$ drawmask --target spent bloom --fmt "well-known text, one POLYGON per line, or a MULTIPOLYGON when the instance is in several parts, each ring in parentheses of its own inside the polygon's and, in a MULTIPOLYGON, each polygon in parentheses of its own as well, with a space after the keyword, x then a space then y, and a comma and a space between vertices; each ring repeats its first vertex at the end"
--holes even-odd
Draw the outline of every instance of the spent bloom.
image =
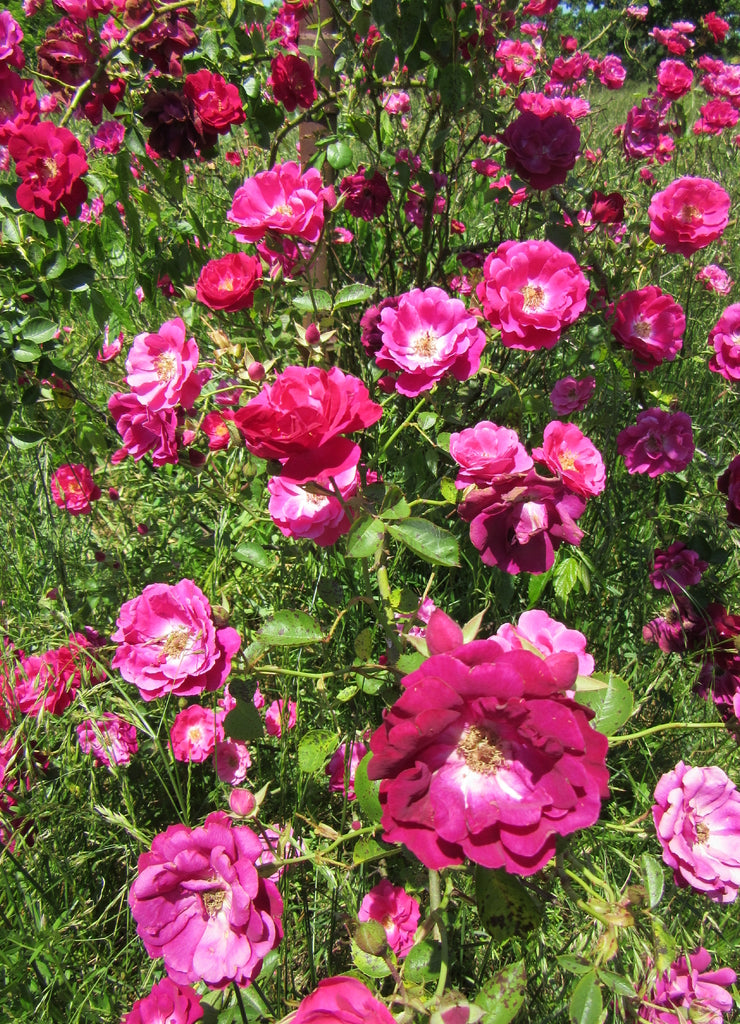
POLYGON ((176 985, 170 978, 166 977, 159 982, 154 984, 149 995, 135 1001, 129 1013, 124 1016, 122 1024, 193 1024, 202 1017, 204 1012, 198 995, 192 987, 176 985))
POLYGON ((108 766, 112 763, 121 766, 129 764, 131 757, 138 749, 137 733, 135 727, 112 712, 105 712, 102 719, 95 721, 87 719, 77 726, 78 741, 83 752, 94 756, 95 762, 108 766))
POLYGON ((192 580, 184 579, 175 585, 151 584, 137 597, 125 603, 121 608, 112 639, 118 646, 111 665, 119 671, 125 680, 135 684, 144 700, 150 701, 171 692, 179 696, 188 696, 216 690, 224 684, 231 668, 231 661, 241 643, 238 632, 231 627, 217 628, 213 623, 209 601, 192 580))
POLYGON ((606 472, 601 454, 589 439, 573 424, 552 421, 545 427, 542 448, 533 450, 534 459, 543 464, 560 478, 568 489, 585 498, 601 494, 606 485, 606 472))
POLYGON ((393 885, 388 879, 384 879, 363 897, 357 917, 361 923, 370 920, 378 922, 383 926, 388 944, 397 957, 405 957, 413 946, 414 936, 420 919, 420 907, 418 902, 406 893, 403 887, 393 885))
POLYGON ((282 936, 282 901, 274 883, 257 875, 256 863, 263 851, 259 838, 247 826, 234 826, 225 812, 210 813, 203 825, 193 829, 177 823, 153 838, 151 851, 139 856, 138 875, 129 892, 129 905, 147 953, 153 958, 163 957, 168 976, 179 985, 203 981, 211 987, 223 988, 233 981, 244 987, 259 975, 265 955, 277 946, 282 936))
POLYGON ((329 776, 329 791, 334 792, 341 792, 346 794, 347 799, 351 801, 356 798, 354 783, 356 769, 367 753, 367 748, 364 743, 356 740, 352 744, 348 762, 347 757, 347 744, 342 744, 333 755, 325 769, 325 774, 329 776), (347 784, 345 786, 345 768, 346 770, 347 784))
POLYGON ((203 381, 196 371, 200 351, 194 338, 188 338, 185 324, 179 317, 163 323, 157 333, 142 333, 135 337, 126 361, 127 382, 132 392, 147 409, 156 412, 174 408, 178 405, 190 410, 200 393, 203 381))
POLYGON ((459 490, 471 485, 486 487, 499 477, 524 473, 533 468, 533 460, 520 441, 516 431, 498 426, 490 421, 481 421, 474 426, 452 434, 450 438, 450 454, 461 468, 454 483, 459 490))
POLYGON ((100 488, 96 485, 90 472, 84 464, 67 464, 58 468, 53 474, 51 480, 51 490, 52 498, 57 506, 72 515, 89 514, 92 510, 91 502, 97 500, 101 497, 100 488))
POLYGON ((631 352, 634 369, 641 371, 652 370, 665 361, 673 361, 682 347, 682 338, 686 323, 684 312, 679 303, 670 295, 662 292, 658 286, 647 286, 641 289, 625 293, 613 307, 614 320, 611 326, 611 332, 618 342, 631 352))
POLYGON ((366 986, 356 978, 345 976, 335 976, 321 981, 315 991, 302 1000, 291 1024, 394 1024, 394 1019, 385 1005, 377 1000, 366 986))
POLYGON ((699 557, 698 553, 679 541, 664 549, 656 549, 654 555, 654 565, 649 577, 651 582, 656 589, 665 589, 675 596, 683 593, 687 586, 699 584, 702 574, 708 568, 708 563, 699 557))
POLYGON ((714 327, 709 334, 709 342, 715 352, 709 360, 709 368, 731 382, 740 380, 740 303, 736 303, 727 307, 714 327))
POLYGON ((568 172, 574 167, 580 148, 580 130, 570 118, 560 113, 550 113, 545 116, 540 116, 532 110, 525 110, 508 126, 500 138, 507 148, 506 157, 507 166, 514 171, 534 189, 542 190, 565 183, 568 172))
POLYGON ((596 381, 594 377, 588 376, 578 380, 569 375, 557 382, 550 393, 550 400, 554 410, 559 415, 564 415, 583 410, 596 389, 596 381))
POLYGON ((391 199, 391 191, 383 174, 377 170, 370 176, 366 173, 364 166, 360 166, 356 174, 344 177, 341 182, 340 189, 345 198, 345 207, 352 216, 363 219, 368 222, 382 215, 391 199))
POLYGON ((711 959, 709 952, 701 946, 689 957, 681 957, 672 963, 667 971, 657 977, 655 985, 645 998, 640 1008, 639 1018, 654 1024, 681 1024, 685 1021, 696 1021, 702 1024, 723 1024, 723 1014, 732 1011, 733 999, 727 988, 736 982, 736 974, 731 968, 710 971, 711 959))
POLYGON ((683 177, 674 181, 664 190, 655 194, 649 206, 650 230, 651 239, 665 248, 667 252, 689 256, 708 245, 722 235, 729 222, 730 197, 722 187, 710 179, 695 177, 683 177))
POLYGON ((679 472, 688 466, 694 456, 694 447, 691 418, 688 414, 679 411, 672 413, 656 408, 651 408, 638 413, 636 424, 621 430, 617 437, 617 450, 624 458, 626 468, 630 474, 640 473, 655 477, 667 472, 679 472))

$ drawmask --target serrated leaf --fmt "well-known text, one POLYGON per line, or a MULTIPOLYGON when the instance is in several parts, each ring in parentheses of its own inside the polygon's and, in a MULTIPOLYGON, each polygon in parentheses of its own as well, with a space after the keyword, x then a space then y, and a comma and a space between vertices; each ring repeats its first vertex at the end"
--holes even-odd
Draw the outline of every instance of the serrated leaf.
POLYGON ((298 761, 301 771, 310 774, 321 769, 329 757, 337 749, 337 742, 336 735, 328 730, 318 729, 307 732, 299 743, 298 754, 298 761))
POLYGON ((344 687, 336 693, 335 698, 339 703, 345 703, 352 699, 359 691, 359 688, 355 683, 344 687))
POLYGON ((323 633, 315 621, 309 615, 298 611, 286 610, 277 613, 265 622, 257 633, 257 639, 263 644, 271 646, 298 646, 317 642, 323 640, 323 633))
POLYGON ((609 736, 613 736, 631 716, 633 709, 633 697, 628 685, 621 677, 612 673, 594 673, 593 679, 607 683, 605 689, 578 691, 578 700, 595 711, 596 715, 591 723, 591 727, 609 736))
POLYGON ((569 596, 576 584, 580 580, 579 563, 576 558, 570 557, 559 563, 553 570, 553 588, 558 599, 566 605, 569 596))
POLYGON ((334 304, 334 310, 365 303, 372 299, 375 293, 375 287, 361 284, 353 284, 342 287, 335 297, 334 304))
POLYGON ((428 657, 428 649, 426 653, 417 650, 402 654, 398 659, 395 665, 396 668, 406 676, 417 670, 420 666, 428 657))
POLYGON ((430 564, 448 566, 459 566, 459 549, 457 540, 451 533, 426 520, 417 518, 409 518, 399 524, 389 524, 388 529, 392 536, 430 564))
POLYGON ((391 972, 387 964, 381 957, 375 956, 362 950, 352 938, 351 944, 352 958, 355 965, 360 972, 366 976, 374 978, 380 978, 388 976, 391 972))
POLYGON ((441 944, 428 939, 413 946, 404 961, 403 971, 405 980, 417 984, 423 984, 437 979, 441 970, 442 957, 441 944))
POLYGON ((349 532, 347 542, 347 556, 354 558, 365 558, 374 557, 382 547, 385 535, 385 526, 379 521, 370 516, 362 515, 354 522, 349 532))
POLYGON ((295 308, 304 313, 325 312, 332 309, 332 302, 331 297, 328 292, 320 289, 315 289, 312 294, 308 292, 294 296, 292 303, 295 308))
POLYGON ((643 853, 640 859, 641 876, 645 885, 648 897, 650 909, 654 909, 659 904, 663 894, 664 888, 664 873, 661 865, 654 857, 647 853, 643 853))
POLYGON ((13 349, 13 357, 17 362, 26 363, 36 362, 43 355, 42 350, 35 345, 28 343, 21 343, 13 349))
POLYGON ((552 571, 548 570, 547 572, 536 575, 530 575, 528 585, 528 608, 532 609, 536 606, 552 575, 552 571))
POLYGON ((87 290, 95 279, 95 272, 91 265, 87 263, 79 263, 74 266, 68 268, 55 279, 55 286, 67 291, 78 292, 87 290))
POLYGON ((457 505, 460 496, 460 492, 455 485, 453 480, 447 477, 443 477, 438 481, 441 494, 444 500, 457 505))
POLYGON ((54 322, 45 318, 33 318, 24 325, 21 330, 23 339, 33 345, 40 345, 53 339, 58 330, 58 325, 54 322))
POLYGON ((386 856, 388 851, 381 846, 378 842, 371 837, 364 836, 359 839, 353 848, 353 864, 359 864, 374 859, 386 856))
POLYGON ((236 560, 244 564, 248 564, 260 569, 265 570, 271 569, 275 567, 275 560, 258 544, 251 542, 241 542, 234 551, 234 556, 236 560))
POLYGON ((382 815, 382 809, 379 799, 379 783, 368 778, 367 768, 373 754, 368 752, 358 765, 355 772, 354 788, 357 800, 364 819, 374 823, 380 823, 382 815))
POLYGON ((476 864, 474 876, 476 904, 483 925, 496 942, 512 936, 525 934, 539 925, 542 915, 533 897, 517 877, 509 874, 502 869, 489 869, 476 864))
POLYGON ((526 993, 526 972, 524 961, 520 960, 506 967, 485 983, 475 998, 475 1004, 481 1007, 485 1012, 480 1024, 507 1024, 515 1018, 523 1004, 526 993))
MULTIPOLYGON (((226 736, 242 742, 255 741, 263 736, 263 725, 260 715, 252 702, 237 699, 236 705, 224 718, 223 726, 226 736)), ((230 692, 232 696, 237 697, 234 691, 230 686, 230 692)))
POLYGON ((569 1016, 572 1024, 599 1024, 603 1008, 603 1001, 601 991, 595 971, 591 971, 580 979, 574 990, 569 1003, 569 1016))

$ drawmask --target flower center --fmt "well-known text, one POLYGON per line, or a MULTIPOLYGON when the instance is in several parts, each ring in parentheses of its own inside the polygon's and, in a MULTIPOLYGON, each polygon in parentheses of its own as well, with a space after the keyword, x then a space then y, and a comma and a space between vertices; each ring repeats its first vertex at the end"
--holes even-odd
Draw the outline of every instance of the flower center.
POLYGON ((202 894, 203 903, 206 910, 210 917, 214 917, 222 908, 226 897, 226 891, 219 889, 207 891, 202 894))
POLYGON ((48 172, 49 177, 53 179, 57 176, 58 172, 58 167, 56 162, 53 157, 47 157, 44 161, 44 166, 48 172))
POLYGON ((185 626, 180 626, 171 631, 168 635, 163 647, 163 652, 168 658, 181 657, 190 641, 191 637, 189 630, 185 626))
POLYGON ((218 285, 218 290, 221 292, 233 292, 234 288, 234 281, 232 277, 225 277, 221 279, 218 285))
POLYGON ((307 504, 317 509, 323 507, 328 503, 329 499, 326 495, 310 492, 304 488, 307 504))
POLYGON ((576 455, 570 450, 565 450, 558 455, 558 461, 561 467, 565 471, 569 471, 574 469, 576 464, 576 455))
POLYGON ((679 213, 678 218, 681 222, 689 224, 701 219, 701 212, 697 207, 691 204, 684 204, 679 213))
POLYGON ((494 775, 505 762, 505 757, 497 742, 498 737, 495 732, 480 725, 476 724, 470 726, 464 731, 458 743, 457 749, 463 757, 468 768, 482 775, 494 775))
POLYGON ((155 359, 155 366, 158 380, 161 382, 168 382, 174 379, 177 373, 177 360, 175 354, 171 352, 163 352, 155 359))
POLYGON ((428 330, 417 335, 412 339, 410 347, 412 352, 421 359, 432 360, 437 356, 438 338, 432 331, 428 330))
POLYGON ((523 307, 526 312, 536 312, 541 310, 545 303, 545 294, 544 290, 541 286, 533 284, 527 284, 522 289, 521 293, 523 297, 523 307))
POLYGON ((651 329, 651 325, 649 321, 645 320, 638 320, 633 325, 633 334, 643 340, 650 338, 651 329))
POLYGON ((273 208, 273 213, 281 214, 285 216, 290 215, 292 211, 290 207, 286 202, 277 206, 273 208))
POLYGON ((710 836, 710 831, 707 825, 703 822, 699 822, 696 826, 695 830, 696 836, 695 845, 703 844, 706 843, 710 836))

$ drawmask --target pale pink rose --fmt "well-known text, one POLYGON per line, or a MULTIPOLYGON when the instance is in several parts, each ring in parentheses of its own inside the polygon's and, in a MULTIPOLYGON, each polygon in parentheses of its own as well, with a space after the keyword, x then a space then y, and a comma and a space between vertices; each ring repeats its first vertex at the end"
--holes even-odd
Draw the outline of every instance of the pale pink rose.
POLYGON ((251 765, 251 757, 247 747, 244 743, 231 739, 225 739, 216 744, 213 758, 219 780, 233 786, 238 786, 245 780, 248 769, 251 765))
POLYGON ((665 248, 667 252, 689 256, 708 245, 722 235, 729 221, 730 197, 722 187, 710 179, 695 177, 683 177, 674 181, 665 190, 655 194, 649 206, 650 230, 651 239, 665 248))
POLYGON ((666 59, 662 61, 658 67, 657 72, 658 92, 662 95, 671 100, 677 99, 689 92, 693 83, 693 72, 680 60, 666 59))
POLYGON ((323 187, 320 171, 310 167, 303 175, 297 162, 289 162, 284 164, 277 164, 270 170, 261 172, 246 181, 236 192, 226 219, 238 225, 234 233, 241 242, 260 242, 267 234, 284 235, 310 243, 316 243, 322 233, 326 207, 336 204, 333 189, 323 187))
POLYGON ((265 712, 265 730, 270 736, 281 737, 284 726, 288 731, 295 727, 297 720, 297 706, 294 701, 288 700, 286 710, 286 702, 281 699, 272 702, 265 712))
POLYGON ((230 671, 232 658, 238 650, 241 642, 238 632, 230 627, 217 629, 212 621, 210 605, 201 590, 191 580, 185 579, 175 585, 153 584, 146 587, 141 595, 125 603, 121 608, 112 640, 119 645, 112 661, 112 667, 119 670, 125 680, 137 685, 144 700, 151 701, 170 692, 180 696, 189 696, 218 689, 223 685, 230 671))
POLYGON ((424 290, 415 289, 398 297, 398 304, 381 309, 379 328, 382 346, 374 353, 378 367, 398 374, 395 386, 399 393, 413 398, 432 387, 444 377, 450 375, 459 381, 467 380, 479 370, 481 353, 485 344, 485 334, 478 326, 477 318, 468 311, 462 301, 451 297, 441 288, 431 287, 424 290))
POLYGON ((499 627, 496 635, 511 644, 512 649, 522 648, 522 640, 546 657, 558 653, 574 653, 578 659, 578 675, 591 676, 595 666, 593 657, 586 652, 587 639, 580 631, 568 628, 562 623, 553 619, 543 610, 530 610, 523 613, 515 626, 507 623, 499 627))
POLYGON ((633 367, 639 371, 650 371, 665 361, 673 361, 682 347, 682 338, 686 323, 683 309, 674 298, 656 286, 648 286, 639 290, 625 293, 613 307, 614 321, 611 326, 611 332, 617 340, 632 353, 633 367))
POLYGON ((366 986, 356 978, 345 976, 335 976, 321 981, 315 991, 302 1000, 291 1024, 395 1024, 394 1018, 385 1005, 377 1000, 366 986))
POLYGON ((156 412, 144 405, 135 394, 114 393, 109 400, 108 407, 115 422, 117 430, 123 441, 123 446, 110 459, 116 465, 130 455, 138 462, 150 451, 152 455, 152 461, 155 466, 178 463, 177 440, 177 415, 174 409, 166 409, 156 412))
POLYGON ((694 456, 694 447, 691 418, 683 412, 668 413, 656 407, 639 412, 636 424, 620 431, 617 437, 617 450, 624 458, 626 468, 630 474, 647 474, 652 478, 667 472, 679 472, 688 466, 694 456))
POLYGON ((403 887, 393 885, 388 879, 384 879, 363 897, 358 914, 358 921, 363 922, 371 920, 378 922, 383 926, 388 944, 393 952, 400 958, 406 957, 414 943, 414 937, 420 918, 420 907, 418 901, 407 894, 403 887))
POLYGON ((149 995, 134 1002, 131 1010, 124 1016, 122 1024, 193 1024, 202 1017, 204 1012, 198 995, 192 987, 176 985, 170 978, 166 977, 158 983, 154 984, 149 995))
POLYGON ((714 292, 718 294, 725 295, 729 294, 734 283, 727 272, 722 268, 715 264, 709 264, 701 269, 696 276, 696 281, 702 281, 706 290, 714 292))
POLYGON ((170 732, 170 740, 174 757, 177 761, 200 763, 205 762, 213 753, 217 739, 222 740, 224 735, 222 717, 212 710, 195 703, 177 713, 170 732))
POLYGON ((731 1012, 733 1007, 732 994, 725 990, 736 982, 736 973, 728 967, 710 972, 711 958, 707 950, 700 946, 689 958, 683 956, 672 963, 667 971, 659 975, 652 990, 648 992, 640 1008, 639 1018, 654 1024, 682 1024, 691 1020, 701 1024, 723 1024, 723 1014, 731 1012))
POLYGON ((542 448, 533 450, 533 456, 535 460, 544 464, 559 477, 568 489, 585 498, 598 495, 604 490, 606 483, 606 472, 601 454, 589 439, 574 424, 552 421, 545 427, 542 448))
POLYGON ((520 441, 516 431, 498 426, 490 421, 482 421, 472 427, 450 436, 450 454, 461 468, 454 484, 460 490, 472 485, 487 487, 498 477, 524 473, 533 468, 533 460, 520 441))
POLYGON ((550 393, 550 400, 554 410, 560 416, 583 410, 595 391, 596 383, 595 378, 590 376, 578 380, 568 375, 557 382, 550 393))
POLYGON ((137 877, 130 890, 128 901, 139 934, 150 957, 163 959, 168 976, 179 985, 203 981, 212 988, 224 988, 232 982, 245 987, 259 975, 264 958, 282 939, 282 901, 274 882, 260 878, 255 865, 263 850, 259 839, 247 826, 235 826, 224 812, 213 812, 200 827, 190 828, 179 823, 154 837, 151 851, 139 856, 137 877))
POLYGON ((563 330, 574 322, 586 307, 588 283, 574 258, 548 241, 529 240, 522 242, 506 241, 487 257, 483 271, 483 279, 478 286, 477 294, 482 303, 485 316, 493 326, 501 331, 501 343, 507 347, 529 350, 550 349, 557 343, 563 330))
POLYGON ((653 816, 665 863, 674 870, 674 881, 681 887, 689 886, 718 903, 734 902, 740 888, 740 796, 735 785, 720 767, 688 767, 681 760, 674 770, 663 775, 656 786, 653 816))
POLYGON ((391 116, 410 112, 411 106, 409 94, 403 91, 397 91, 383 95, 381 101, 382 105, 386 112, 391 116))
POLYGON ((709 369, 721 375, 728 381, 740 381, 740 303, 736 303, 727 307, 714 327, 709 334, 709 342, 715 352, 709 360, 709 369))
POLYGON ((102 720, 95 721, 87 719, 77 726, 78 741, 83 752, 94 756, 96 764, 125 766, 129 764, 132 754, 137 752, 138 746, 136 728, 112 712, 104 712, 102 720))
POLYGON ((325 769, 325 773, 329 778, 329 791, 344 793, 350 802, 356 799, 354 784, 356 769, 367 753, 367 748, 364 743, 356 740, 352 743, 348 762, 347 758, 347 745, 342 743, 330 760, 325 769), (345 783, 345 767, 347 771, 347 787, 345 783))
POLYGON ((654 553, 654 565, 649 577, 651 582, 656 589, 665 589, 675 596, 682 594, 688 586, 698 584, 704 571, 708 568, 708 563, 699 557, 697 552, 689 548, 683 542, 676 542, 665 549, 656 549, 654 553))
POLYGON ((202 382, 196 371, 200 352, 194 338, 186 338, 186 326, 181 319, 177 318, 164 323, 156 334, 141 334, 135 337, 126 361, 127 383, 140 402, 153 412, 171 409, 179 405, 186 409, 190 409, 200 394, 202 382))

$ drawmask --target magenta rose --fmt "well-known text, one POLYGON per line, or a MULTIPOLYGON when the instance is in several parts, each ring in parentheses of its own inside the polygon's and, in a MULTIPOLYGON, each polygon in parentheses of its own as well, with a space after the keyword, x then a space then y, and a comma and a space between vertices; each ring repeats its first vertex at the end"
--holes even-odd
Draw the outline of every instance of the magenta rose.
POLYGON ((580 129, 566 116, 556 112, 542 118, 531 110, 522 112, 506 129, 500 139, 507 146, 506 165, 535 189, 542 190, 565 183, 568 172, 574 167, 580 148, 580 129))
POLYGON ((733 1010, 733 996, 726 990, 737 981, 735 972, 728 967, 710 972, 711 958, 707 950, 700 946, 689 958, 683 956, 671 964, 668 970, 658 976, 652 989, 647 994, 640 1008, 639 1019, 655 1024, 681 1024, 685 1021, 695 1021, 704 1024, 723 1024, 723 1014, 733 1010))
POLYGON ((354 977, 338 976, 322 980, 314 992, 302 1000, 291 1024, 395 1024, 394 1019, 384 1004, 375 999, 367 987, 354 977))
POLYGON ((468 311, 460 299, 452 298, 441 288, 431 287, 424 290, 414 289, 398 297, 398 306, 388 306, 381 311, 379 328, 382 341, 380 349, 375 353, 376 365, 399 375, 395 382, 396 390, 403 395, 414 397, 431 388, 445 376, 450 375, 459 381, 467 380, 479 370, 481 353, 486 340, 475 316, 468 311))
POLYGON ((730 198, 726 191, 712 180, 696 177, 683 177, 671 183, 665 190, 655 194, 649 206, 650 230, 651 239, 665 248, 667 252, 688 256, 710 244, 722 235, 729 222, 730 198))
POLYGON ((109 400, 108 407, 115 422, 116 428, 124 443, 122 448, 113 455, 111 460, 115 465, 130 455, 138 462, 146 453, 151 452, 153 465, 177 464, 178 458, 176 435, 177 427, 177 415, 175 409, 166 409, 156 412, 150 409, 134 394, 114 393, 109 400))
POLYGON ((87 719, 77 726, 77 735, 80 748, 84 753, 93 755, 96 764, 125 766, 130 763, 131 757, 138 749, 137 733, 135 727, 112 712, 105 712, 100 720, 87 719))
POLYGON ((129 892, 129 906, 148 954, 153 958, 163 957, 168 976, 180 986, 203 980, 211 988, 223 988, 232 982, 245 987, 258 976, 265 956, 278 945, 282 937, 282 901, 274 883, 257 875, 256 863, 263 851, 259 838, 246 826, 234 826, 225 812, 210 813, 203 825, 193 829, 177 823, 153 838, 151 851, 138 857, 138 875, 129 892))
POLYGON ((71 634, 69 644, 28 656, 19 653, 19 661, 8 684, 10 691, 6 695, 11 708, 16 707, 25 715, 37 718, 42 711, 52 715, 61 715, 75 698, 82 683, 82 672, 86 672, 94 680, 92 662, 83 653, 90 645, 82 634, 71 634))
POLYGON ((414 943, 414 937, 420 918, 420 907, 418 902, 401 887, 394 885, 385 877, 381 882, 368 892, 363 899, 358 912, 358 921, 363 922, 371 920, 378 922, 383 926, 388 944, 393 952, 400 958, 406 957, 414 943))
POLYGON ((502 638, 514 648, 528 649, 526 645, 531 645, 544 656, 560 653, 574 653, 578 660, 578 674, 584 676, 590 676, 594 670, 594 659, 586 650, 587 639, 580 631, 568 628, 562 623, 553 619, 543 610, 534 609, 522 613, 516 625, 506 623, 499 627, 495 636, 502 638))
POLYGON ((329 547, 350 530, 352 521, 344 504, 357 492, 360 482, 357 466, 360 448, 342 437, 321 446, 315 453, 292 457, 285 462, 284 475, 269 478, 268 485, 270 496, 268 508, 272 519, 284 536, 312 540, 321 547, 329 547), (339 446, 343 451, 346 445, 351 451, 348 458, 343 459, 334 469, 325 461, 324 452, 339 446), (299 461, 304 472, 308 472, 311 478, 299 481, 291 477, 299 461), (339 496, 333 496, 338 489, 339 496))
POLYGON ((715 264, 708 264, 699 271, 696 276, 696 280, 703 282, 706 290, 723 295, 727 295, 731 290, 734 283, 727 272, 722 268, 715 264))
POLYGON ((693 72, 681 61, 672 59, 662 60, 658 67, 657 74, 658 92, 670 100, 676 100, 689 92, 693 83, 693 72))
POLYGON ((253 307, 254 294, 262 279, 262 266, 259 259, 240 252, 209 261, 202 269, 196 287, 196 298, 211 309, 233 312, 253 307))
POLYGON ((675 884, 703 893, 716 902, 735 902, 740 886, 740 797, 735 785, 720 767, 687 767, 681 760, 674 770, 663 775, 656 786, 653 816, 665 863, 673 869, 675 884))
POLYGON ((727 469, 718 479, 717 484, 718 490, 727 497, 726 509, 730 526, 740 526, 740 455, 734 457, 727 469))
POLYGON ((85 151, 75 136, 67 129, 45 121, 37 124, 29 124, 15 132, 8 141, 8 148, 16 166, 16 172, 22 180, 16 191, 17 200, 22 209, 45 220, 53 220, 59 216, 63 207, 71 218, 78 217, 82 203, 88 198, 87 184, 81 179, 88 169, 85 151))
POLYGON ((677 596, 683 593, 687 586, 695 585, 700 582, 702 574, 708 567, 708 563, 699 557, 697 552, 689 548, 683 542, 676 542, 665 549, 656 549, 654 553, 654 563, 649 578, 655 588, 667 590, 673 595, 677 596))
POLYGON ((544 465, 561 479, 566 488, 587 499, 602 493, 606 485, 606 472, 601 454, 587 437, 573 424, 552 421, 545 427, 542 448, 533 450, 533 458, 544 465))
POLYGON ((488 487, 500 478, 525 473, 533 468, 533 460, 520 441, 516 431, 497 425, 489 421, 482 421, 472 427, 450 435, 450 454, 461 468, 455 481, 457 489, 464 489, 469 486, 488 487))
POLYGON ((657 408, 650 408, 639 413, 636 424, 620 431, 617 437, 617 450, 624 458, 626 468, 630 474, 647 474, 652 478, 667 472, 679 472, 688 466, 694 456, 694 447, 691 417, 683 412, 670 413, 657 408))
POLYGON ((328 371, 315 367, 290 366, 235 415, 235 422, 243 436, 248 450, 262 458, 280 460, 312 450, 341 434, 348 434, 375 424, 382 414, 382 406, 370 400, 366 387, 360 380, 333 367, 328 371))
POLYGON ((9 68, 0 66, 0 145, 7 145, 9 138, 24 126, 38 123, 40 113, 38 100, 33 81, 22 78, 9 68))
POLYGON ((503 868, 513 874, 532 875, 554 856, 557 838, 589 826, 599 818, 601 800, 607 796, 606 737, 589 727, 593 713, 564 695, 574 683, 579 664, 574 654, 558 654, 544 659, 526 650, 502 651, 498 640, 490 639, 454 646, 432 656, 401 682, 405 689, 372 737, 368 777, 378 780, 385 840, 404 844, 430 869, 463 863, 465 857, 488 868, 503 868))
POLYGON ((122 1024, 181 1024, 193 1024, 202 1017, 204 1012, 198 995, 192 987, 178 985, 166 976, 162 981, 154 984, 149 995, 134 1002, 131 1010, 124 1016, 122 1024))
POLYGON ((231 126, 241 124, 247 119, 237 87, 227 82, 221 75, 203 69, 186 77, 184 87, 185 95, 191 100, 198 116, 206 129, 221 134, 227 134, 231 126))
POLYGON ((146 586, 142 594, 122 605, 116 624, 118 628, 111 638, 118 646, 111 665, 119 671, 125 680, 135 684, 144 700, 150 701, 170 693, 180 696, 188 696, 216 690, 223 685, 231 669, 231 660, 238 650, 241 642, 238 632, 229 626, 217 629, 213 622, 209 603, 202 591, 190 580, 184 579, 175 585, 153 584, 146 586))
POLYGON ((298 105, 303 109, 309 109, 316 100, 318 95, 313 72, 310 65, 304 58, 292 53, 278 55, 271 60, 271 73, 267 83, 272 87, 275 100, 283 105, 288 112, 293 112, 298 105))
POLYGON ((100 488, 96 485, 90 472, 84 464, 71 464, 59 467, 53 474, 51 480, 51 490, 52 498, 57 506, 74 516, 82 514, 90 514, 92 510, 91 502, 98 500, 101 496, 100 488))
POLYGON ((714 349, 714 353, 709 362, 709 367, 713 372, 721 374, 727 381, 740 381, 740 303, 735 303, 726 308, 715 326, 709 334, 709 343, 714 349))
POLYGON ((482 303, 485 316, 493 326, 501 331, 501 343, 507 347, 527 350, 550 349, 556 344, 565 328, 573 323, 584 310, 589 284, 573 256, 547 241, 528 240, 524 242, 505 241, 485 261, 482 280, 477 287, 477 295, 482 303))
POLYGON ((297 725, 297 703, 291 700, 286 703, 282 698, 272 702, 265 712, 265 730, 268 735, 278 738, 282 737, 283 729, 290 730, 297 725))
POLYGON ((617 90, 622 88, 626 79, 627 73, 625 68, 618 56, 610 54, 604 57, 597 66, 596 71, 597 76, 602 85, 611 90, 617 90))
POLYGON ((163 323, 157 333, 142 333, 135 337, 126 361, 127 376, 126 380, 132 392, 147 409, 156 412, 172 409, 179 405, 186 409, 190 409, 200 394, 202 384, 200 375, 196 373, 200 352, 194 338, 186 338, 186 327, 180 317, 163 323))
POLYGON ((682 347, 682 337, 686 324, 685 316, 682 308, 673 297, 663 292, 656 286, 648 286, 639 290, 625 293, 613 307, 614 321, 611 326, 612 335, 627 349, 632 352, 633 367, 639 371, 654 369, 665 361, 673 361, 682 347))
POLYGON ((740 118, 740 114, 728 100, 711 100, 700 108, 701 117, 693 126, 693 133, 697 135, 704 134, 719 135, 727 128, 735 126, 740 118))
POLYGON ((352 801, 356 799, 354 784, 356 769, 367 753, 367 747, 361 741, 355 740, 351 746, 349 760, 347 758, 347 745, 343 744, 335 751, 325 769, 325 773, 329 778, 329 792, 340 792, 346 795, 347 800, 352 801))
POLYGON ((554 410, 559 415, 564 415, 583 410, 595 391, 596 383, 595 378, 589 376, 578 380, 568 375, 557 382, 550 393, 550 400, 554 410))
POLYGON ((25 64, 25 56, 20 45, 24 37, 23 31, 13 17, 9 10, 3 10, 0 14, 0 64, 23 68, 25 64))
POLYGON ((224 713, 215 712, 198 704, 193 704, 178 712, 170 731, 170 743, 174 757, 177 761, 199 763, 206 761, 213 753, 217 741, 224 739, 223 722, 224 713))
POLYGON ((366 175, 364 166, 360 166, 357 173, 342 179, 340 189, 345 198, 345 207, 352 216, 363 219, 368 222, 382 215, 391 199, 390 189, 384 176, 377 170, 370 176, 366 175))
POLYGON ((269 234, 282 236, 287 235, 304 242, 317 243, 323 229, 326 205, 333 206, 335 201, 333 189, 323 187, 320 171, 310 167, 304 174, 297 163, 289 162, 284 164, 277 164, 270 170, 261 172, 246 181, 235 193, 227 219, 238 226, 234 233, 238 240, 244 242, 259 242, 269 234))

